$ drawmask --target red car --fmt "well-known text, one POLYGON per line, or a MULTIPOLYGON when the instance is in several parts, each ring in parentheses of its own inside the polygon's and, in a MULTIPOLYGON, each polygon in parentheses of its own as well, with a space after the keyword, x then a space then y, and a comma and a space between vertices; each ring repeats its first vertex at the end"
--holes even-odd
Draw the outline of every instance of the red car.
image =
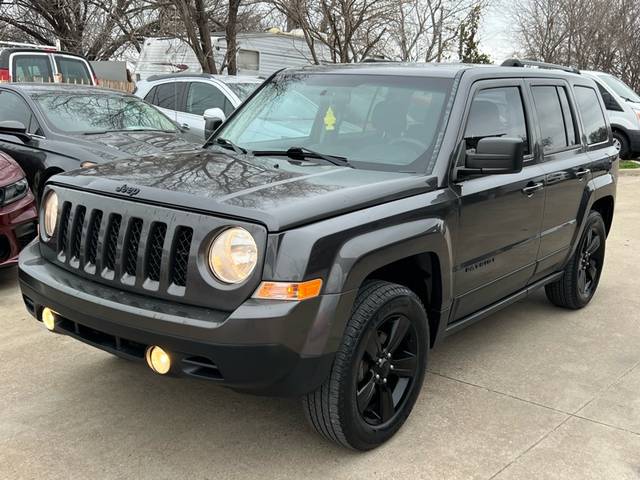
POLYGON ((34 198, 29 188, 23 171, 11 157, 4 153, 0 152, 0 268, 16 264, 20 250, 28 244, 37 234, 37 211, 34 198))

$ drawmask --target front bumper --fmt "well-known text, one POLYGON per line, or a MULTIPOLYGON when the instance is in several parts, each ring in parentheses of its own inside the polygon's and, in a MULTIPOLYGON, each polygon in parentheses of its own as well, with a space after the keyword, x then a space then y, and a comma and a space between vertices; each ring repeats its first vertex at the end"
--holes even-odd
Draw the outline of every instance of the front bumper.
POLYGON ((37 212, 34 199, 30 192, 28 195, 17 201, 0 208, 0 268, 15 265, 18 261, 18 254, 37 234, 37 212))
POLYGON ((233 312, 224 312, 165 301, 123 291, 81 278, 42 259, 37 242, 27 247, 20 256, 20 284, 27 309, 39 320, 41 309, 47 306, 59 314, 56 331, 117 355, 142 361, 148 345, 157 345, 170 352, 172 359, 171 374, 208 379, 236 389, 260 394, 290 396, 303 394, 315 390, 328 376, 336 349, 356 292, 334 295, 325 295, 301 302, 291 302, 248 300, 233 312))

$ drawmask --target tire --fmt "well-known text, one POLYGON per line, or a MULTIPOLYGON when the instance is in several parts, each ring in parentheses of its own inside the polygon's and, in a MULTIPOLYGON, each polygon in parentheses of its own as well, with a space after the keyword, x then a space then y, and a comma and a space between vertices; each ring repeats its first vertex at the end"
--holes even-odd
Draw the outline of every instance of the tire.
POLYGON ((359 292, 328 378, 317 390, 303 397, 303 407, 308 421, 325 438, 342 446, 363 451, 375 448, 393 436, 401 427, 412 410, 424 380, 429 344, 429 332, 426 312, 419 298, 409 289, 400 285, 382 281, 372 281, 364 284, 359 292))
POLYGON ((591 211, 587 219, 584 230, 576 250, 564 270, 564 275, 558 280, 545 286, 546 295, 553 304, 560 307, 571 309, 580 309, 587 305, 591 300, 598 286, 604 262, 606 238, 606 230, 604 222, 600 213, 596 211, 591 211))
POLYGON ((613 131, 614 143, 618 142, 620 146, 618 154, 620 158, 625 160, 630 158, 630 150, 629 141, 625 134, 616 130, 613 131))

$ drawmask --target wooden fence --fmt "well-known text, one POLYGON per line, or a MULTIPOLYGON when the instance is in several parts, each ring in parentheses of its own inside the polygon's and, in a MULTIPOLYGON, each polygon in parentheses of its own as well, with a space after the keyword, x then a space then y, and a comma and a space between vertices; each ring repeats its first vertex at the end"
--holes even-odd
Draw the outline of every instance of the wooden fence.
MULTIPOLYGON (((110 80, 102 79, 98 79, 99 86, 105 88, 117 90, 130 93, 135 89, 135 84, 131 82, 110 80)), ((41 83, 45 84, 50 83, 71 84, 76 85, 92 85, 87 81, 62 81, 62 78, 57 74, 54 78, 34 77, 28 82, 21 82, 24 83, 41 83)), ((0 81, 0 83, 9 83, 6 81, 0 81)))

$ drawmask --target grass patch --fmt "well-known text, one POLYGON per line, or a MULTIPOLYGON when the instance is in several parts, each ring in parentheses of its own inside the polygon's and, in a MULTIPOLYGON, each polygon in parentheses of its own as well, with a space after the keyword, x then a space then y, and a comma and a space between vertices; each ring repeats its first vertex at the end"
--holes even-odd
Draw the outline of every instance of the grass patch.
POLYGON ((628 160, 621 160, 620 164, 620 168, 623 169, 635 169, 640 168, 640 163, 636 161, 628 160))

